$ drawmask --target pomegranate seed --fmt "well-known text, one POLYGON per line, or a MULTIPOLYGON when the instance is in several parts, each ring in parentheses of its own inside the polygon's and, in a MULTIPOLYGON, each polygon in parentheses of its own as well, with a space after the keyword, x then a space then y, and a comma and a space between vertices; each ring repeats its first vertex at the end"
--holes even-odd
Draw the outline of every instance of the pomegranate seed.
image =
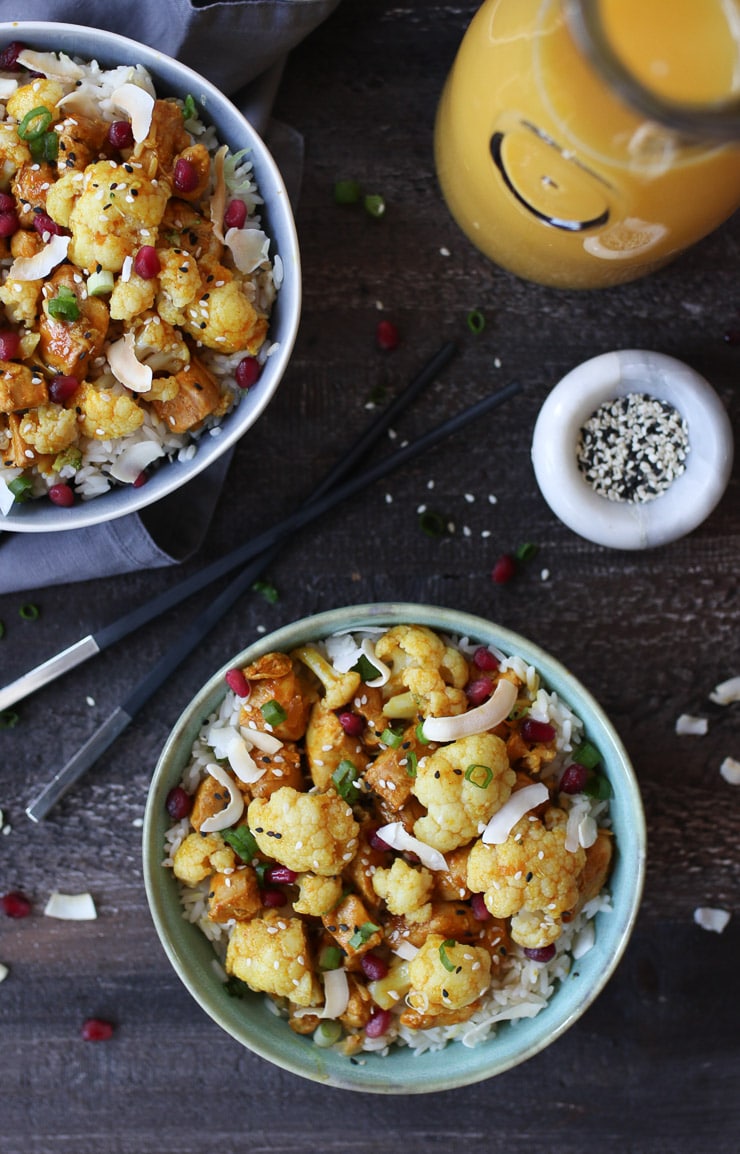
POLYGON ((246 357, 242 359, 237 367, 235 374, 236 383, 242 389, 248 389, 256 383, 261 374, 262 368, 258 361, 253 357, 246 357))
POLYGON ((561 777, 559 787, 561 791, 567 794, 576 794, 582 792, 587 782, 588 776, 588 771, 585 767, 577 763, 573 763, 566 767, 561 777))
POLYGON ((33 228, 41 235, 57 235, 59 236, 68 235, 67 230, 57 223, 46 213, 40 212, 35 215, 33 219, 33 228))
POLYGON ((225 675, 226 682, 232 691, 240 697, 245 698, 249 696, 251 691, 250 685, 241 669, 237 668, 231 668, 225 675))
POLYGON ((554 740, 556 736, 556 730, 550 723, 538 721, 531 718, 526 718, 522 723, 520 731, 522 737, 525 741, 540 742, 550 742, 554 740))
POLYGON ((376 829, 371 832, 368 837, 368 844, 374 849, 382 851, 389 851, 391 847, 379 836, 376 829))
POLYGON ((526 957, 532 960, 543 963, 548 962, 555 956, 556 950, 554 943, 544 947, 530 948, 524 948, 524 953, 526 957))
POLYGON ((400 335, 397 326, 391 321, 384 320, 379 322, 376 328, 376 342, 381 349, 389 351, 397 348, 400 343, 400 335))
POLYGON ((383 1036, 390 1028, 394 1017, 390 1011, 377 1008, 374 1009, 370 1018, 365 1027, 365 1032, 368 1037, 374 1038, 383 1036))
POLYGON ((21 67, 18 62, 18 57, 26 46, 23 42, 17 41, 13 41, 0 52, 0 71, 17 72, 21 71, 21 67))
POLYGON ((487 647, 482 646, 475 650, 473 661, 477 668, 486 671, 495 671, 499 666, 499 660, 487 647))
POLYGON ((240 200, 232 200, 227 207, 224 216, 224 226, 227 228, 234 228, 241 229, 246 221, 247 215, 247 208, 245 203, 240 200))
POLYGON ((12 212, 16 211, 16 203, 14 197, 10 194, 0 192, 0 213, 12 212))
POLYGON ((465 691, 468 701, 471 706, 477 706, 481 704, 489 698, 491 692, 492 684, 488 678, 480 678, 471 682, 466 686, 465 691))
POLYGON ((114 148, 119 150, 131 148, 135 142, 131 125, 128 121, 120 120, 112 123, 108 130, 108 142, 114 148))
POLYGON ((339 723, 343 730, 348 736, 355 737, 360 736, 364 730, 365 724, 364 720, 358 715, 350 711, 344 711, 338 714, 339 723))
POLYGON ((361 968, 368 979, 372 981, 377 981, 386 977, 389 971, 389 967, 386 961, 376 953, 370 952, 363 955, 361 962, 361 968))
POLYGON ((71 397, 79 387, 79 381, 75 376, 60 375, 53 378, 50 382, 48 388, 49 397, 54 403, 61 404, 71 397))
POLYGON ((95 1018, 89 1018, 83 1024, 81 1032, 83 1040, 94 1042, 107 1041, 112 1037, 114 1030, 113 1024, 106 1020, 95 1018))
POLYGON ((136 274, 143 279, 148 280, 153 279, 158 276, 161 270, 160 260, 156 250, 153 246, 145 245, 138 250, 133 265, 136 274))
POLYGON ((279 865, 275 865, 267 868, 265 872, 265 880, 271 884, 291 884, 295 883, 297 876, 296 872, 285 866, 279 865))
POLYGON ((264 889, 261 894, 261 899, 263 907, 272 908, 280 908, 285 904, 286 900, 285 895, 281 890, 275 889, 264 889))
POLYGON ((478 921, 486 921, 490 919, 492 915, 485 904, 484 895, 481 893, 474 893, 471 897, 471 910, 474 918, 478 921))
POLYGON ((165 805, 167 811, 169 815, 173 820, 178 821, 188 816, 192 810, 193 804, 193 798, 182 786, 176 786, 169 791, 166 798, 165 805))
POLYGON ((141 472, 140 472, 133 482, 132 485, 133 488, 139 488, 146 484, 149 480, 149 476, 145 469, 141 472))
POLYGON ((20 226, 17 214, 15 210, 9 211, 0 211, 0 237, 5 238, 12 236, 17 232, 20 226))
POLYGON ((12 330, 0 330, 0 360, 6 361, 11 360, 17 355, 20 344, 20 339, 17 333, 12 330))
POLYGON ((493 582, 499 584, 506 583, 512 579, 516 571, 516 565, 514 557, 509 554, 504 554, 498 559, 493 568, 491 575, 493 582))
POLYGON ((60 482, 51 486, 48 491, 48 496, 51 502, 60 507, 70 507, 74 504, 75 498, 74 492, 72 488, 68 483, 60 482))
POLYGON ((174 170, 173 182, 176 190, 181 193, 189 193, 196 189, 199 183, 199 178, 197 170, 191 162, 183 158, 179 158, 176 162, 174 170))
POLYGON ((0 900, 0 904, 4 913, 9 917, 14 918, 24 918, 30 915, 32 909, 30 900, 23 894, 18 891, 12 891, 2 896, 0 900))

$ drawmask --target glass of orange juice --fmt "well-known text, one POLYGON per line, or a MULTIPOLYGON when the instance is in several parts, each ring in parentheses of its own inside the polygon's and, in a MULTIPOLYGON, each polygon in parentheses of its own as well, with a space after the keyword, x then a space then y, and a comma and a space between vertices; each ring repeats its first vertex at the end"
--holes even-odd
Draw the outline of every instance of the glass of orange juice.
POLYGON ((470 23, 442 93, 435 125, 435 160, 442 193, 454 218, 473 243, 493 261, 523 278, 555 287, 585 289, 625 283, 659 268, 728 218, 740 203, 740 0, 501 0, 486 0, 470 23))

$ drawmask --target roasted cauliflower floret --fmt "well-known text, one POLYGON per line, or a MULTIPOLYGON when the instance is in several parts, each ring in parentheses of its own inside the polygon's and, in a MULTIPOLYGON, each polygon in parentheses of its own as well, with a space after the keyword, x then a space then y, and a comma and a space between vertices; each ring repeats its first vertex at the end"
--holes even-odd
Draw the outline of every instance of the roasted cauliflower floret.
POLYGON ((484 948, 458 942, 453 939, 443 939, 441 935, 432 934, 411 960, 408 967, 410 986, 408 1001, 411 1006, 429 1015, 462 1008, 476 1001, 490 986, 491 957, 484 948))
POLYGON ((356 851, 359 827, 348 804, 335 793, 301 793, 290 787, 281 787, 266 801, 257 797, 249 804, 248 823, 262 852, 298 873, 312 872, 323 876, 338 875, 356 851))
POLYGON ((164 321, 157 313, 142 309, 138 311, 130 330, 134 332, 134 346, 137 359, 151 368, 154 373, 164 373, 175 374, 189 365, 191 358, 189 349, 178 330, 164 321))
POLYGON ((230 937, 225 960, 226 972, 235 976, 256 991, 263 991, 276 997, 287 998, 296 1005, 306 1007, 320 1004, 322 999, 321 987, 312 969, 309 944, 305 924, 301 919, 270 911, 262 917, 255 917, 245 922, 237 922, 230 937))
POLYGON ((467 843, 477 836, 480 824, 486 824, 508 799, 515 781, 515 772, 510 769, 504 741, 492 734, 483 734, 463 738, 439 749, 419 762, 416 778, 411 783, 412 792, 427 810, 426 814, 413 825, 416 837, 444 853, 467 843))
POLYGON ((46 200, 48 191, 55 179, 56 174, 51 165, 45 162, 37 163, 28 163, 20 166, 12 180, 11 187, 18 205, 18 219, 23 228, 32 229, 35 214, 45 210, 46 200))
POLYGON ((293 903, 294 910, 298 913, 314 917, 320 917, 335 907, 341 898, 343 889, 341 878, 334 876, 321 876, 311 873, 299 874, 296 880, 300 891, 299 896, 293 903))
POLYGON ((110 299, 109 307, 111 319, 116 320, 130 321, 153 307, 156 295, 157 282, 154 278, 149 280, 139 277, 135 272, 131 272, 129 279, 125 280, 121 277, 117 278, 110 299))
POLYGON ((112 387, 99 386, 85 381, 75 393, 73 398, 75 407, 78 411, 78 421, 80 430, 85 436, 98 440, 105 440, 124 436, 138 429, 144 422, 144 412, 133 398, 126 394, 115 392, 112 387))
POLYGON ((386 700, 383 712, 389 717, 414 717, 418 714, 441 716, 455 715, 464 712, 467 707, 467 700, 462 688, 468 681, 467 663, 459 652, 447 646, 438 635, 426 627, 401 625, 392 628, 377 641, 375 648, 376 655, 391 667, 391 676, 384 689, 386 700))
MULTIPOLYGON (((56 122, 60 117, 60 113, 57 108, 57 104, 64 94, 64 87, 59 81, 49 78, 39 77, 24 85, 19 86, 6 102, 7 115, 17 121, 19 125, 28 114, 39 108, 44 108, 51 118, 51 123, 56 122)), ((34 128, 32 122, 29 127, 34 128)))
POLYGON ((486 906, 494 917, 510 917, 512 938, 520 945, 531 948, 548 945, 558 937, 562 929, 562 915, 576 907, 580 892, 579 883, 586 861, 585 851, 579 846, 572 852, 565 848, 566 827, 565 814, 551 806, 541 818, 526 815, 516 824, 503 844, 487 845, 478 840, 473 846, 468 861, 468 885, 472 892, 483 892, 486 906))
POLYGON ((191 336, 206 346, 226 354, 244 350, 253 355, 257 353, 264 342, 267 331, 267 319, 256 308, 245 292, 243 284, 236 279, 221 285, 214 282, 200 298, 184 308, 182 326, 191 336))
MULTIPOLYGON (((38 315, 43 280, 21 281, 9 275, 0 288, 0 300, 3 304, 8 318, 13 324, 26 326, 29 330, 35 327, 38 315)), ((39 249, 43 243, 39 235, 20 232, 12 239, 14 243, 17 237, 35 237, 39 249)), ((33 252, 23 253, 17 252, 13 255, 33 255, 33 252)), ((12 243, 11 249, 18 247, 12 243)))
POLYGON ((173 855, 173 871, 178 880, 191 887, 196 886, 214 872, 234 868, 236 861, 234 851, 226 845, 218 834, 214 833, 203 836, 199 833, 195 832, 186 836, 173 855))
MULTIPOLYGON (((196 259, 190 253, 178 248, 157 249, 160 261, 159 288, 157 299, 157 308, 163 318, 172 324, 182 324, 185 315, 183 310, 199 298, 202 290, 202 280, 196 259)), ((205 308, 199 322, 206 324, 205 308)))
POLYGON ((29 147, 17 135, 16 125, 5 121, 0 123, 0 186, 4 190, 8 188, 9 181, 21 165, 30 161, 31 157, 29 147))
POLYGON ((336 710, 349 703, 359 688, 361 681, 359 673, 352 671, 340 674, 315 647, 309 645, 300 647, 293 651, 292 656, 303 663, 320 681, 324 689, 322 705, 327 710, 336 710))
MULTIPOLYGON (((427 905, 434 887, 434 878, 431 872, 423 867, 417 868, 410 865, 398 856, 394 861, 390 869, 377 869, 373 875, 372 884, 376 894, 384 900, 389 911, 395 915, 412 915, 427 905)), ((432 911, 428 908, 427 915, 432 911)))
POLYGON ((25 441, 41 454, 58 454, 76 441, 78 433, 77 416, 74 409, 67 409, 57 404, 46 404, 26 413, 21 419, 20 432, 25 441))

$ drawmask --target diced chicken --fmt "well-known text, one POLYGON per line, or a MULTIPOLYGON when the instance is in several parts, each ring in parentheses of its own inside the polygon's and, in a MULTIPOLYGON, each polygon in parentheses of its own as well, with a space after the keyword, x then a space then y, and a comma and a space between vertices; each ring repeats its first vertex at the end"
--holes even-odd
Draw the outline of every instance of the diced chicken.
POLYGON ((193 357, 189 365, 173 375, 178 388, 177 394, 169 401, 153 401, 153 408, 173 433, 182 433, 199 426, 210 414, 218 414, 223 404, 223 399, 218 385, 214 377, 197 358, 193 357))
POLYGON ((0 361, 0 412, 9 413, 18 412, 46 404, 48 397, 48 389, 42 376, 34 372, 26 365, 11 361, 0 361))
POLYGON ((40 342, 39 349, 44 362, 56 372, 83 380, 87 375, 92 362, 102 351, 108 331, 109 317, 108 307, 102 299, 87 295, 82 277, 71 264, 63 264, 56 269, 44 286, 44 301, 39 323, 40 342), (61 297, 66 301, 74 302, 79 316, 75 319, 58 319, 51 315, 51 301, 61 297))

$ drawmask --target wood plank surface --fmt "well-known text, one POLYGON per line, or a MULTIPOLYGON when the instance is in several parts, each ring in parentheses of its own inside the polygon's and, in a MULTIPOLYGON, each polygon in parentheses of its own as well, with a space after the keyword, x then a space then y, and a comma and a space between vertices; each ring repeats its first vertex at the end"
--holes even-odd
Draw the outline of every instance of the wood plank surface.
POLYGON ((290 511, 369 420, 367 400, 378 385, 395 395, 445 339, 460 344, 455 362, 398 423, 397 440, 410 438, 514 378, 523 392, 494 415, 296 535, 270 570, 280 600, 245 596, 47 821, 34 827, 23 814, 32 795, 96 728, 210 596, 206 592, 22 704, 20 725, 0 735, 0 804, 9 833, 0 832, 0 891, 23 889, 35 903, 31 918, 0 921, 0 959, 11 971, 0 989, 0 1150, 5 1154, 263 1154, 368 1154, 372 1151, 587 1154, 735 1154, 740 1130, 737 969, 740 955, 740 794, 718 775, 723 757, 740 758, 740 706, 714 707, 707 697, 717 683, 740 672, 740 504, 737 466, 726 495, 711 517, 689 537, 654 551, 629 554, 590 544, 557 522, 535 486, 529 446, 538 410, 557 379, 583 360, 610 349, 644 347, 681 357, 714 383, 736 429, 740 418, 740 349, 723 338, 739 321, 740 219, 735 218, 662 272, 628 286, 592 293, 560 292, 520 281, 487 262, 457 230, 435 182, 431 134, 437 97, 475 4, 346 0, 288 61, 274 113, 304 137, 305 160, 297 218, 304 273, 304 317, 292 362, 274 403, 238 447, 202 553, 181 567, 58 586, 0 598, 3 683, 290 511), (141 822, 152 768, 177 715, 211 673, 261 632, 330 607, 379 600, 431 603, 477 613, 531 638, 567 665, 607 710, 633 758, 644 798, 649 838, 647 885, 637 927, 623 962, 597 1002, 555 1045, 517 1069, 475 1086, 438 1095, 382 1097, 331 1090, 282 1072, 238 1046, 200 1010, 169 967, 148 914, 140 857, 141 822), (92 923, 60 923, 41 914, 51 891, 93 893, 99 917, 92 923), (332 204, 332 183, 350 177, 387 198, 382 221, 332 204), (495 558, 526 540, 540 546, 536 560, 509 586, 491 583, 495 558), (422 503, 439 510, 455 531, 435 540, 419 531, 416 509, 422 503), (108 1044, 85 1044, 78 1031, 89 1015, 112 1019, 117 1031, 108 1044), (698 929, 692 911, 707 904, 733 912, 722 935, 698 929), (404 341, 390 354, 375 348, 374 329, 381 316, 397 322, 404 341), (705 738, 677 737, 674 722, 684 712, 710 718, 705 738), (481 308, 488 324, 477 338, 465 326, 469 309, 481 308), (42 609, 38 622, 20 621, 18 607, 30 599, 42 609))

